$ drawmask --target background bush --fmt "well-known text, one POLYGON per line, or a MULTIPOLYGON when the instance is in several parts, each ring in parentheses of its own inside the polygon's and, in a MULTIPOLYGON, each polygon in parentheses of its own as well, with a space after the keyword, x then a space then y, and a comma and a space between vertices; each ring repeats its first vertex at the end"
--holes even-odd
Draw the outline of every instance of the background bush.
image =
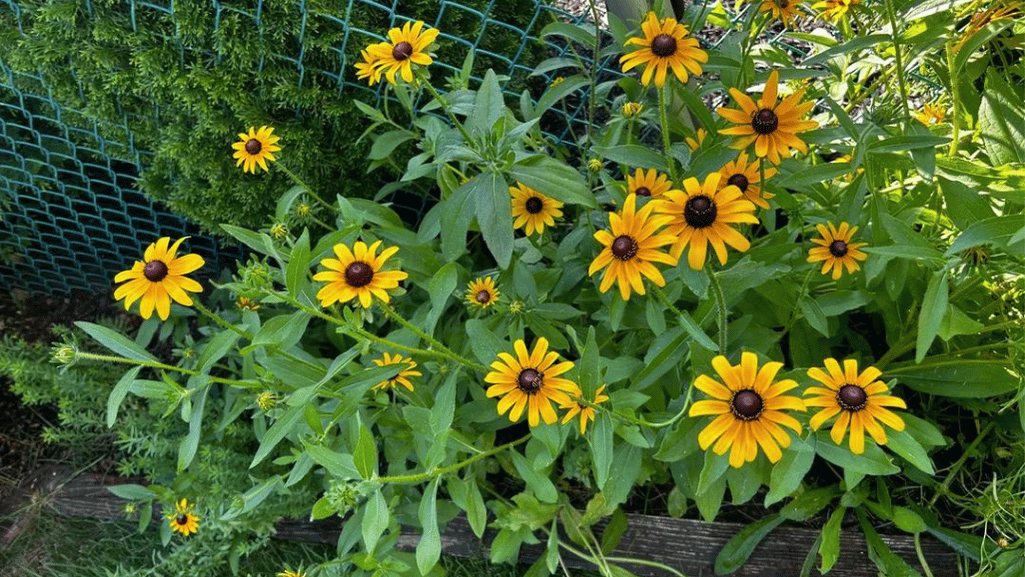
MULTIPOLYGON (((273 125, 282 137, 284 163, 329 199, 336 194, 366 198, 377 191, 376 177, 368 177, 364 160, 370 141, 356 142, 367 124, 351 100, 377 101, 374 91, 342 85, 355 80, 353 64, 363 48, 392 26, 393 13, 437 25, 447 35, 478 42, 478 69, 499 65, 499 59, 487 53, 514 56, 523 36, 518 31, 493 24, 485 26, 477 12, 519 28, 528 28, 535 13, 535 0, 513 0, 489 10, 488 0, 464 0, 465 9, 433 0, 398 1, 393 9, 364 3, 350 4, 320 0, 307 1, 304 8, 292 0, 266 0, 257 12, 256 3, 235 1, 213 4, 204 0, 182 0, 171 7, 114 0, 25 0, 19 3, 20 19, 12 12, 2 16, 0 39, 11 51, 4 59, 14 71, 42 78, 41 84, 25 88, 49 96, 66 107, 82 111, 82 117, 65 119, 70 125, 98 121, 111 155, 142 164, 141 189, 212 231, 222 222, 254 227, 263 226, 288 178, 278 171, 253 177, 234 166, 230 145, 248 126, 273 125)), ((469 47, 453 41, 443 41, 438 51, 439 61, 459 66, 469 47)))

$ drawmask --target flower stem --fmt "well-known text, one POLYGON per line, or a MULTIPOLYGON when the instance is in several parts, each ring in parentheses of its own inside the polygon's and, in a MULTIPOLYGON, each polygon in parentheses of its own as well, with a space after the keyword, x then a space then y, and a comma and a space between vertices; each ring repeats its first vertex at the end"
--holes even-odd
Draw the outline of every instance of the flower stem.
POLYGON ((996 421, 990 420, 986 427, 980 431, 974 440, 954 464, 945 478, 929 502, 928 509, 932 509, 940 497, 948 492, 949 487, 957 473, 962 469, 969 456, 973 454, 975 449, 992 429, 996 426, 996 421))
POLYGON ((725 298, 719 281, 711 269, 710 263, 705 269, 716 299, 718 311, 718 319, 719 333, 718 337, 720 354, 725 355, 728 341, 727 328, 727 312, 725 298))
MULTIPOLYGON (((295 174, 287 168, 282 163, 275 163, 274 165, 284 172, 294 183, 304 189, 304 191, 325 208, 332 211, 335 209, 326 203, 303 181, 295 174)), ((332 229, 321 222, 320 224, 329 230, 332 229)))
POLYGON ((920 537, 921 533, 916 532, 914 535, 914 543, 915 549, 920 565, 925 573, 925 577, 934 577, 930 567, 924 555, 921 545, 920 537))
POLYGON ((394 484, 415 484, 425 482, 444 475, 455 472, 463 468, 479 461, 485 458, 516 446, 525 442, 531 438, 530 434, 519 439, 474 455, 465 460, 450 466, 441 468, 436 468, 426 472, 416 474, 382 477, 374 479, 375 482, 385 484, 389 483, 394 484))
POLYGON ((429 344, 435 349, 463 365, 477 370, 486 372, 487 368, 480 364, 466 359, 450 350, 446 346, 429 335, 421 329, 411 323, 400 315, 389 305, 383 302, 379 302, 380 306, 388 316, 415 334, 429 344))
POLYGON ((77 351, 74 356, 78 359, 91 360, 106 362, 129 364, 164 370, 173 371, 192 376, 204 376, 211 382, 250 389, 260 389, 265 388, 263 384, 252 381, 241 381, 221 378, 203 374, 197 371, 153 361, 149 361, 109 355, 102 355, 77 351))
POLYGON ((909 122, 911 118, 908 105, 908 96, 902 55, 896 18, 891 0, 884 0, 888 18, 891 26, 891 32, 895 53, 895 62, 901 96, 902 105, 905 122, 909 122))
POLYGON ((951 136, 952 140, 948 152, 948 157, 954 158, 957 152, 959 142, 960 122, 959 110, 960 104, 960 98, 959 83, 954 65, 955 59, 955 52, 953 48, 953 40, 949 39, 946 45, 946 57, 950 81, 952 100, 951 122, 952 126, 951 136))
POLYGON ((674 182, 678 182, 675 163, 671 153, 671 147, 667 106, 666 86, 662 86, 658 91, 659 97, 659 109, 662 137, 665 156, 670 175, 670 179, 674 182))
POLYGON ((449 107, 447 102, 443 97, 433 86, 421 71, 418 71, 418 76, 423 86, 425 86, 446 113, 451 121, 459 131, 467 144, 471 144, 472 140, 469 134, 463 125, 454 114, 449 107))

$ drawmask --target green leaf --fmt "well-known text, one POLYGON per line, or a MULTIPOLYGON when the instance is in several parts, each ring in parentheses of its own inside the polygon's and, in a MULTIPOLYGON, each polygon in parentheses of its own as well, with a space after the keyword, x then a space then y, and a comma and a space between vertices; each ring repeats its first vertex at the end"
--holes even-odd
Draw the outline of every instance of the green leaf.
POLYGON ((74 323, 76 327, 80 328, 98 342, 115 353, 124 357, 136 360, 145 361, 159 362, 157 358, 152 355, 138 344, 113 330, 89 322, 79 321, 74 323))
POLYGON ((507 342, 501 339, 490 330, 481 319, 471 319, 466 321, 465 326, 473 352, 479 361, 485 365, 489 365, 497 359, 499 352, 507 352, 512 348, 507 342))
POLYGON ((273 245, 272 239, 266 234, 254 232, 244 228, 227 224, 220 224, 221 228, 230 235, 238 240, 253 250, 260 254, 268 254, 267 248, 268 244, 273 245))
POLYGON ((814 299, 805 297, 798 300, 798 305, 805 319, 809 324, 813 328, 824 336, 829 338, 828 322, 822 309, 814 299))
POLYGON ((1006 363, 1001 361, 969 360, 955 360, 953 361, 935 362, 889 369, 885 373, 888 378, 896 377, 904 384, 916 390, 935 395, 962 398, 983 398, 995 396, 1015 391, 1019 382, 1018 378, 1008 371, 1006 363))
MULTIPOLYGON (((457 262, 449 262, 436 272, 429 282, 429 291, 431 302, 431 308, 427 316, 426 324, 429 329, 433 329, 446 307, 448 299, 456 289, 461 268, 457 262)), ((428 333, 433 332, 428 329, 428 333)))
POLYGON ((466 502, 467 506, 467 520, 476 536, 481 539, 486 528, 487 516, 487 509, 475 479, 471 479, 467 484, 467 498, 466 502))
POLYGON ((719 350, 717 343, 708 336, 686 311, 681 310, 679 316, 677 317, 681 327, 686 331, 691 338, 707 350, 714 351, 719 350))
POLYGON ((292 314, 275 316, 264 323, 253 337, 251 344, 241 349, 241 355, 246 356, 258 347, 288 349, 297 344, 305 333, 308 324, 311 318, 309 314, 302 311, 298 311, 292 314))
POLYGON ((956 255, 969 248, 986 244, 999 248, 1021 252, 1021 242, 1011 243, 1011 238, 1025 228, 1021 215, 1009 215, 989 218, 974 223, 967 227, 955 240, 944 255, 949 256, 956 255))
POLYGON ((795 521, 805 521, 815 516, 833 500, 841 494, 835 485, 831 485, 802 492, 789 503, 781 509, 780 514, 784 519, 795 521))
POLYGON ((475 181, 483 180, 483 175, 477 175, 468 182, 456 188, 448 198, 443 201, 441 216, 441 243, 443 256, 450 261, 454 261, 467 250, 466 236, 475 213, 475 203, 471 194, 482 186, 475 181))
POLYGON ((994 213, 986 196, 981 195, 976 191, 958 181, 948 179, 940 176, 937 180, 944 197, 947 210, 946 214, 959 229, 964 230, 974 223, 994 217, 994 213))
POLYGON ((590 434, 587 438, 591 454, 596 485, 603 488, 608 481, 613 457, 613 432, 614 426, 609 415, 603 411, 598 412, 592 425, 590 434))
MULTIPOLYGON (((865 442, 864 453, 860 455, 852 453, 846 444, 839 446, 834 444, 827 431, 819 431, 816 435, 815 449, 817 454, 829 461, 847 470, 868 475, 888 475, 900 472, 900 468, 894 465, 882 450, 874 444, 869 442, 865 442)), ((844 437, 843 442, 849 441, 844 437)))
POLYGON ((377 477, 378 467, 378 450, 372 434, 365 426, 360 425, 359 430, 359 436, 353 454, 354 465, 364 480, 369 480, 377 477))
POLYGON ((571 94, 590 84, 590 79, 583 75, 576 74, 566 78, 561 82, 556 85, 550 85, 538 100, 536 108, 534 112, 537 117, 541 115, 557 103, 571 94))
POLYGON ((950 139, 948 138, 929 135, 924 136, 898 136, 872 142, 867 145, 867 150, 876 153, 880 153, 911 150, 916 149, 931 148, 949 143, 950 139))
POLYGON ((925 293, 918 321, 918 330, 916 342, 916 363, 920 363, 924 358, 936 336, 948 305, 948 270, 942 270, 934 273, 931 277, 925 293))
POLYGON ((390 518, 390 510, 385 500, 381 491, 377 490, 367 500, 364 514, 361 525, 362 535, 367 552, 372 553, 380 537, 387 528, 390 518))
POLYGON ((714 572, 719 575, 725 575, 730 574, 740 569, 748 559, 753 551, 764 538, 773 530, 786 520, 777 514, 769 516, 747 525, 731 538, 723 547, 715 559, 714 572))
MULTIPOLYGON (((299 185, 295 185, 281 196, 278 200, 275 211, 275 220, 282 223, 286 222, 293 203, 301 195, 305 192, 305 188, 299 185)), ((359 104, 364 104, 357 101, 353 101, 359 104)))
POLYGON ((718 455, 710 450, 706 450, 704 456, 704 463, 699 478, 698 484, 694 491, 697 496, 706 493, 717 481, 725 479, 725 473, 729 466, 729 453, 718 455))
POLYGON ((107 486, 106 489, 115 495, 126 500, 140 501, 154 498, 158 495, 149 488, 145 486, 136 484, 123 484, 121 485, 107 486))
POLYGON ((628 520, 621 508, 617 507, 613 513, 612 518, 602 531, 601 549, 604 554, 610 555, 619 543, 628 528, 628 520))
POLYGON ((650 348, 644 360, 644 367, 634 378, 631 389, 635 391, 641 391, 654 384, 656 380, 678 364, 684 350, 687 345, 688 335, 683 329, 678 327, 658 336, 650 348))
POLYGON ((398 146, 413 139, 417 136, 408 130, 393 130, 381 134, 376 137, 367 158, 370 160, 379 160, 388 158, 398 146))
POLYGON ((326 469, 331 475, 343 480, 356 479, 361 477, 355 466, 352 455, 337 452, 321 445, 304 444, 304 449, 315 462, 326 469))
POLYGON ((818 549, 821 558, 820 573, 825 574, 829 572, 835 564, 839 557, 840 549, 841 524, 846 512, 846 507, 838 507, 831 515, 821 532, 821 542, 818 549))
POLYGON ((561 22, 554 22, 545 26, 541 31, 540 36, 558 35, 589 48, 595 46, 596 42, 593 31, 577 25, 561 22))
POLYGON ((249 467, 250 469, 254 467, 266 458, 278 443, 287 435, 292 432, 296 425, 303 419, 304 413, 304 406, 296 406, 289 409, 276 420, 272 426, 264 435, 249 467))
POLYGON ((889 258, 900 258, 910 260, 916 260, 927 261, 931 264, 935 265, 943 262, 943 253, 935 249, 926 247, 905 245, 893 245, 891 246, 863 247, 860 250, 869 254, 874 254, 889 258))
POLYGON ((823 63, 835 57, 851 52, 868 48, 877 44, 891 39, 890 35, 886 34, 876 34, 857 37, 850 41, 828 49, 805 60, 802 65, 811 66, 816 64, 823 63))
POLYGON ((815 456, 815 447, 816 437, 809 436, 807 442, 799 437, 793 438, 790 447, 784 450, 782 459, 773 466, 770 478, 769 490, 766 495, 764 505, 767 507, 795 493, 800 486, 806 473, 810 470, 815 456))
POLYGON ((504 101, 497 77, 493 69, 488 69, 484 77, 482 84, 476 92, 473 108, 473 113, 466 118, 466 127, 470 134, 481 135, 489 131, 497 120, 504 115, 505 108, 504 101))
POLYGON ((297 295, 301 292, 306 283, 311 256, 310 242, 308 229, 304 229, 302 234, 293 246, 285 276, 287 289, 290 294, 297 295))
POLYGON ((929 475, 934 475, 935 471, 926 451, 907 431, 887 431, 887 446, 896 453, 905 459, 920 470, 929 475))
POLYGON ((529 187, 533 188, 554 199, 565 203, 582 205, 591 208, 597 208, 597 202, 586 181, 579 172, 563 162, 551 157, 540 155, 532 155, 519 160, 509 168, 509 174, 512 179, 529 187))
POLYGON ((107 405, 106 422, 108 428, 112 428, 116 420, 119 409, 124 399, 130 390, 130 387, 137 377, 142 368, 141 366, 136 366, 125 373, 111 391, 108 397, 107 405))
POLYGON ((180 475, 191 463, 194 459, 199 445, 202 432, 202 422, 205 412, 205 404, 209 390, 207 378, 202 376, 193 377, 190 381, 194 379, 198 382, 196 386, 196 391, 192 396, 192 408, 189 423, 189 432, 182 440, 179 446, 177 471, 180 475))
POLYGON ((606 147, 596 146, 591 149, 593 153, 608 160, 634 168, 652 168, 662 172, 668 172, 664 156, 647 147, 639 145, 619 145, 606 147))
POLYGON ((981 128, 981 137, 991 161, 994 166, 1010 163, 1025 163, 1025 98, 1022 97, 1020 84, 1015 88, 1008 84, 997 69, 991 68, 986 72, 985 88, 982 93, 982 103, 979 109, 979 120, 981 128))
POLYGON ((235 345, 241 336, 237 333, 232 331, 223 331, 216 334, 208 342, 204 344, 198 356, 197 365, 197 369, 201 372, 207 372, 215 363, 226 355, 235 345))
POLYGON ((907 562, 892 552, 868 521, 862 509, 858 507, 856 511, 868 546, 870 558, 882 573, 888 577, 910 577, 914 576, 921 577, 907 562))
POLYGON ((511 198, 508 185, 500 173, 489 170, 469 182, 472 186, 471 195, 475 200, 477 219, 486 245, 502 270, 508 268, 511 260, 513 244, 513 236, 511 198))
POLYGON ((926 522, 915 512, 904 507, 896 506, 893 509, 893 520, 895 525, 901 530, 913 534, 922 533, 928 529, 926 522))
POLYGON ((555 503, 558 498, 558 493, 554 485, 548 477, 547 472, 538 470, 528 462, 524 456, 517 451, 511 451, 509 454, 517 471, 526 484, 528 489, 541 501, 548 503, 555 503))
POLYGON ((851 173, 851 165, 848 163, 836 163, 830 162, 804 168, 804 169, 790 175, 785 178, 786 187, 801 190, 807 190, 814 186, 818 186, 823 183, 851 173))
POLYGON ((419 506, 418 518, 422 528, 423 534, 416 548, 416 559, 417 565, 422 575, 426 575, 437 563, 440 557, 441 549, 440 533, 438 525, 437 512, 437 495, 438 485, 441 477, 436 477, 425 490, 419 506))
POLYGON ((981 537, 942 527, 930 527, 926 530, 936 538, 949 546, 959 554, 976 562, 980 561, 980 552, 983 550, 984 542, 981 537))

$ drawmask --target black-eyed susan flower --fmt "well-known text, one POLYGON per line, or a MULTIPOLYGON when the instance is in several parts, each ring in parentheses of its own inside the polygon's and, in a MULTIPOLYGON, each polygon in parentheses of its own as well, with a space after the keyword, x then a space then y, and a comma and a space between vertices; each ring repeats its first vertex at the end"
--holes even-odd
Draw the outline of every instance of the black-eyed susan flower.
POLYGON ((663 200, 655 205, 655 212, 665 214, 670 218, 665 232, 674 239, 670 255, 678 259, 685 248, 689 246, 688 265, 695 270, 702 268, 705 263, 708 245, 712 246, 721 264, 725 264, 727 259, 726 244, 741 252, 750 249, 750 241, 729 225, 741 223, 757 224, 758 220, 754 215, 755 205, 744 199, 740 189, 733 184, 720 188, 721 175, 717 172, 707 175, 703 184, 693 177, 683 181, 683 191, 676 190, 667 192, 663 200))
POLYGON ((760 446, 772 463, 778 462, 782 455, 781 449, 790 446, 791 436, 781 427, 787 427, 799 434, 801 430, 800 422, 783 411, 793 410, 806 411, 805 403, 799 397, 782 395, 799 385, 790 379, 774 382, 775 376, 783 364, 778 362, 767 362, 759 371, 757 356, 750 352, 744 352, 738 365, 730 365, 725 356, 716 356, 711 363, 721 379, 721 383, 705 375, 698 376, 694 383, 695 387, 714 399, 695 402, 688 413, 692 417, 716 415, 715 419, 700 432, 698 442, 703 451, 711 448, 718 456, 730 451, 729 464, 737 469, 746 462, 755 461, 760 446))
POLYGON ((673 219, 668 216, 650 216, 656 202, 650 202, 638 211, 636 207, 637 194, 630 194, 626 200, 621 214, 610 213, 610 230, 597 231, 593 237, 604 247, 589 267, 588 274, 593 275, 600 270, 605 269, 599 289, 604 294, 617 281, 623 300, 629 300, 631 289, 641 295, 645 294, 642 275, 660 287, 665 286, 665 280, 653 262, 675 265, 678 259, 660 251, 660 247, 672 244, 677 238, 671 234, 656 234, 657 230, 669 223, 673 219))
POLYGON ((276 577, 306 577, 306 573, 302 570, 302 566, 299 569, 295 570, 286 569, 278 573, 276 577))
POLYGON ((808 375, 826 387, 809 387, 803 394, 810 397, 805 399, 805 405, 823 408, 810 419, 809 426, 816 431, 832 417, 839 415, 829 434, 834 443, 841 444, 849 425, 850 431, 850 449, 854 454, 864 453, 864 437, 866 430, 878 445, 887 444, 887 437, 880 422, 897 431, 904 431, 905 422, 887 408, 892 407, 907 409, 906 403, 900 398, 889 395, 889 387, 878 379, 882 372, 871 366, 859 374, 857 361, 853 359, 844 360, 843 370, 836 359, 829 358, 824 361, 825 370, 815 367, 808 370, 808 375))
POLYGON ((190 307, 194 303, 187 292, 202 293, 202 286, 197 282, 183 275, 196 271, 206 263, 199 255, 191 254, 177 255, 177 250, 186 237, 179 239, 169 246, 170 237, 163 237, 148 246, 144 253, 144 261, 136 261, 131 269, 117 274, 113 280, 117 283, 126 282, 115 290, 115 300, 125 299, 125 307, 127 311, 136 300, 140 300, 140 315, 146 319, 150 318, 154 309, 163 321, 169 317, 171 300, 190 307))
POLYGON ((485 309, 495 304, 500 297, 500 293, 494 282, 493 278, 489 277, 482 277, 471 281, 468 285, 467 291, 465 297, 470 306, 476 308, 485 309))
POLYGON ((771 12, 773 18, 780 20, 787 26, 791 26, 795 17, 799 15, 798 6, 802 0, 763 0, 759 12, 771 12))
POLYGON ((530 426, 537 426, 542 420, 547 424, 553 424, 559 419, 551 404, 552 400, 561 406, 572 403, 570 395, 579 396, 579 387, 567 379, 559 377, 574 366, 573 362, 567 361, 556 364, 559 358, 558 352, 548 352, 548 340, 542 337, 537 340, 533 352, 528 354, 524 340, 517 340, 514 344, 515 357, 505 352, 498 353, 499 359, 491 364, 492 371, 485 376, 485 382, 492 384, 485 393, 489 397, 502 397, 497 406, 498 415, 502 415, 509 411, 509 420, 516 423, 526 409, 530 426))
POLYGON ((200 517, 193 513, 194 504, 189 504, 186 498, 183 498, 175 504, 175 510, 168 513, 167 518, 172 531, 180 533, 185 537, 198 532, 200 517))
POLYGON ((708 54, 699 47, 699 43, 696 39, 687 37, 688 29, 673 18, 666 18, 660 21, 654 12, 650 11, 641 26, 644 38, 629 38, 625 44, 641 47, 619 58, 624 73, 641 64, 645 66, 641 80, 645 86, 649 85, 654 77, 655 86, 660 88, 664 86, 667 72, 670 68, 681 83, 687 83, 690 74, 697 76, 702 74, 701 64, 708 61, 708 54))
POLYGON ((257 131, 251 126, 248 133, 238 133, 240 141, 233 144, 235 151, 233 156, 236 160, 236 166, 242 165, 244 172, 254 173, 258 164, 264 171, 268 171, 267 161, 275 161, 276 159, 273 153, 282 150, 277 144, 281 137, 273 136, 273 127, 263 126, 257 131))
POLYGON ((512 197, 512 215, 514 219, 513 228, 524 228, 527 235, 532 235, 535 231, 539 234, 543 233, 545 226, 554 226, 555 219, 563 216, 561 209, 563 203, 550 198, 532 188, 517 182, 516 186, 509 187, 509 191, 512 197))
POLYGON ((910 115, 926 126, 931 126, 943 123, 945 119, 945 107, 937 102, 925 104, 920 111, 912 111, 910 115))
POLYGON ((379 59, 371 54, 366 48, 361 51, 362 61, 356 63, 355 67, 357 71, 357 80, 367 80, 370 87, 380 81, 381 73, 381 67, 378 65, 379 59))
POLYGON ((861 0, 824 0, 813 5, 812 7, 821 10, 820 15, 823 19, 834 23, 846 17, 853 10, 860 5, 861 0))
MULTIPOLYGON (((758 163, 750 161, 746 152, 741 152, 737 159, 724 165, 719 171, 721 178, 718 186, 723 187, 731 185, 736 186, 747 200, 764 209, 770 208, 767 200, 772 198, 776 195, 762 190, 761 176, 758 163)), ((764 170, 764 176, 768 178, 776 174, 776 169, 771 167, 764 170)))
MULTIPOLYGON (((560 408, 569 410, 564 416, 562 422, 564 424, 568 423, 579 414, 580 435, 585 435, 588 421, 594 421, 595 417, 595 409, 587 405, 583 405, 575 401, 571 400, 569 404, 560 406, 560 408)), ((595 393, 592 404, 599 404, 609 399, 608 395, 604 395, 605 385, 601 385, 595 393)))
POLYGON ((431 28, 424 28, 424 21, 418 21, 414 23, 408 22, 401 27, 392 28, 388 32, 389 41, 371 45, 367 49, 368 55, 374 59, 373 65, 386 77, 391 84, 396 84, 396 72, 401 73, 402 80, 408 83, 413 82, 413 65, 428 66, 434 62, 426 51, 439 34, 439 30, 431 28))
POLYGON ((829 222, 827 226, 819 223, 816 227, 822 238, 810 240, 819 246, 810 249, 807 262, 824 262, 821 271, 824 275, 832 268, 832 280, 837 280, 841 277, 843 269, 846 267, 848 273, 853 273, 861 268, 857 261, 866 259, 867 255, 858 249, 868 243, 851 243, 854 234, 858 230, 858 226, 851 226, 845 222, 841 222, 839 229, 829 222))
POLYGON ((388 353, 383 353, 383 359, 374 359, 373 362, 379 367, 398 364, 405 364, 407 368, 402 369, 397 375, 374 385, 374 390, 393 389, 399 383, 411 392, 415 389, 409 379, 411 377, 423 376, 419 371, 413 370, 417 367, 417 363, 410 358, 404 358, 400 353, 393 356, 388 353))
POLYGON ((722 134, 739 136, 730 146, 741 151, 754 144, 756 156, 766 158, 778 165, 781 157, 789 158, 791 147, 807 154, 807 146, 796 134, 818 127, 818 122, 801 119, 814 106, 814 102, 800 102, 805 90, 801 89, 777 103, 777 93, 779 76, 777 71, 773 71, 770 75, 757 105, 750 97, 734 88, 730 88, 730 93, 740 106, 740 110, 721 107, 716 110, 718 114, 729 121, 740 125, 719 130, 722 134))
POLYGON ((685 141, 691 152, 695 152, 701 145, 709 133, 704 128, 699 128, 696 132, 694 137, 686 137, 685 141))
POLYGON ((672 189, 673 184, 666 175, 659 173, 654 169, 645 170, 638 167, 632 175, 627 174, 627 194, 634 194, 641 196, 655 198, 660 198, 667 192, 672 189))
POLYGON ((622 108, 622 112, 623 116, 629 118, 633 118, 639 116, 643 109, 643 105, 637 102, 626 102, 622 108))
POLYGON ((967 26, 952 47, 952 51, 957 54, 971 38, 989 24, 1001 20, 1019 17, 1025 8, 1020 0, 1006 0, 1002 2, 992 2, 988 8, 972 15, 967 26))
POLYGON ((374 296, 388 304, 390 298, 386 290, 396 288, 399 282, 407 278, 408 274, 402 271, 384 271, 383 267, 386 260, 398 251, 398 247, 391 247, 384 250, 378 256, 376 252, 383 242, 377 240, 368 248, 364 242, 358 240, 351 249, 343 244, 335 244, 333 250, 338 259, 324 258, 320 264, 329 270, 319 272, 312 277, 316 281, 329 281, 326 285, 319 290, 317 297, 323 307, 327 307, 336 302, 347 302, 358 297, 360 304, 365 308, 370 308, 374 296))
POLYGON ((245 310, 254 311, 259 310, 260 306, 253 300, 247 297, 238 297, 236 301, 236 306, 241 310, 245 310))

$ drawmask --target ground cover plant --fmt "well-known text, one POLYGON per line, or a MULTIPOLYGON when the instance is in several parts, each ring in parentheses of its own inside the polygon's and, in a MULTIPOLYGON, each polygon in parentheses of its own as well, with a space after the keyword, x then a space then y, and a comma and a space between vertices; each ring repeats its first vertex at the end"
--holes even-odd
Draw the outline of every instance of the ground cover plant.
MULTIPOLYGON (((125 399, 141 397, 156 419, 161 455, 146 472, 153 484, 114 489, 144 511, 162 503, 161 536, 178 548, 216 537, 236 560, 285 513, 345 519, 334 561, 303 569, 306 574, 416 575, 438 571, 441 525, 463 511, 477 536, 493 526, 492 562, 514 561, 523 542, 548 544, 531 575, 557 572, 563 555, 584 556, 604 575, 627 574, 607 552, 624 528, 623 507, 637 487, 664 487, 667 513, 715 520, 726 502, 753 507, 760 516, 726 546, 715 563, 720 574, 737 570, 760 539, 782 523, 815 520, 822 533, 803 570, 829 572, 842 548, 841 528, 864 533, 873 563, 883 574, 932 574, 924 557, 915 568, 886 548, 878 527, 940 538, 965 558, 965 574, 1011 576, 1025 569, 1022 344, 1025 159, 1021 7, 1015 4, 925 0, 803 4, 771 1, 763 4, 689 6, 676 18, 660 7, 627 23, 610 16, 613 44, 603 47, 598 30, 556 22, 543 31, 579 48, 578 57, 547 60, 535 74, 559 73, 541 97, 507 101, 494 71, 474 79, 472 51, 444 90, 434 76, 436 28, 406 20, 364 51, 352 74, 372 85, 384 83, 392 97, 380 109, 358 104, 373 139, 368 162, 386 161, 402 143, 417 146, 397 186, 428 183, 434 205, 413 229, 387 203, 332 195, 289 172, 293 188, 282 187, 271 226, 262 231, 223 225, 255 255, 206 287, 190 277, 205 264, 182 239, 155 238, 132 268, 117 275, 115 298, 146 319, 134 339, 94 323, 76 326, 113 354, 92 352, 71 338, 54 349, 65 365, 102 361, 131 366, 107 396, 106 424, 117 427, 125 399), (570 142, 555 142, 539 129, 546 115, 573 94, 588 111, 570 142), (320 230, 296 226, 286 219, 301 196, 319 207, 320 230), (624 76, 601 82, 586 55, 613 56, 624 76), (401 524, 422 528, 415 555, 393 552, 401 524), (146 347, 174 336, 180 351, 171 359, 155 357, 146 347), (807 33, 790 29, 823 10, 807 33), (592 530, 598 520, 612 516, 603 535, 592 530), (615 112, 598 124, 601 106, 615 112)), ((268 126, 244 126, 221 148, 255 178, 289 154, 289 142, 268 126)))

